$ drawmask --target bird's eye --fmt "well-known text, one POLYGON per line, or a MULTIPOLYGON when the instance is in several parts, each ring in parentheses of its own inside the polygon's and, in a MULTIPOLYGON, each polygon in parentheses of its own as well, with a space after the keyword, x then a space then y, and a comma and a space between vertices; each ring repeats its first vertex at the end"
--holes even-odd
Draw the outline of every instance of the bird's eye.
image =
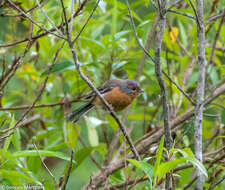
POLYGON ((136 88, 134 87, 130 88, 134 91, 136 91, 136 88))

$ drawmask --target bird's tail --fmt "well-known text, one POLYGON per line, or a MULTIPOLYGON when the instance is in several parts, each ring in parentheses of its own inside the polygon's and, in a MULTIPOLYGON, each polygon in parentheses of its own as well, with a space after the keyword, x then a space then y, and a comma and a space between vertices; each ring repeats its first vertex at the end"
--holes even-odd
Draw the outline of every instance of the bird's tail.
POLYGON ((91 109, 94 105, 90 102, 91 103, 88 103, 83 105, 77 109, 73 111, 71 111, 73 112, 69 114, 67 118, 68 120, 73 122, 77 122, 81 116, 91 109))

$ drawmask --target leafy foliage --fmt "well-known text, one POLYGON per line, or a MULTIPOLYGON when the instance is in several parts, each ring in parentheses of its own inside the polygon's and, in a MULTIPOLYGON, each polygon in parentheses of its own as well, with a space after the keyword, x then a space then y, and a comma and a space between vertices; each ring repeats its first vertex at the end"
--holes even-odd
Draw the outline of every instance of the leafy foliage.
MULTIPOLYGON (((19 124, 17 128, 0 134, 8 136, 0 142, 0 180, 3 185, 16 186, 21 186, 30 184, 42 186, 46 189, 54 189, 54 182, 52 178, 43 166, 41 157, 58 181, 66 176, 70 163, 70 151, 74 151, 72 170, 67 189, 79 189, 89 183, 90 175, 98 171, 98 165, 92 162, 93 156, 101 166, 111 164, 110 160, 117 161, 121 159, 128 160, 128 166, 121 165, 111 172, 107 182, 108 186, 116 186, 130 180, 133 189, 162 189, 166 174, 170 173, 173 177, 177 188, 183 188, 190 183, 195 174, 194 168, 198 167, 207 177, 204 185, 208 188, 224 175, 224 149, 225 103, 224 92, 215 97, 212 95, 224 84, 225 70, 224 45, 225 39, 225 24, 218 30, 222 18, 221 13, 225 8, 225 1, 205 0, 204 16, 206 41, 206 57, 208 61, 206 75, 206 98, 214 98, 205 105, 203 121, 203 138, 204 164, 200 163, 194 156, 193 140, 194 136, 194 130, 192 114, 182 120, 182 116, 194 107, 178 88, 173 85, 166 77, 164 78, 169 92, 169 104, 172 124, 177 120, 181 119, 179 123, 173 126, 174 148, 167 152, 164 148, 164 137, 160 137, 143 150, 142 161, 132 159, 123 136, 119 136, 119 141, 113 150, 113 154, 109 155, 109 148, 119 126, 112 117, 104 110, 94 109, 74 125, 66 120, 66 115, 72 110, 83 104, 81 97, 90 91, 89 87, 80 77, 75 67, 69 46, 64 40, 51 34, 43 35, 44 31, 34 24, 6 1, 0 2, 0 74, 0 118, 1 130, 14 127, 24 113, 34 101, 41 89, 46 78, 49 77, 46 86, 37 103, 19 124), (49 72, 49 68, 55 57, 55 64, 49 72), (169 155, 169 161, 164 160, 165 154, 169 155), (216 15, 220 15, 216 20, 210 20, 216 15), (135 182, 134 178, 140 179, 139 183, 135 182), (56 53, 62 45, 57 58, 56 53), (38 150, 36 150, 33 143, 37 144, 38 150), (11 74, 5 77, 9 70, 11 74)), ((128 130, 132 129, 130 135, 134 141, 143 142, 142 138, 152 134, 155 140, 157 132, 161 130, 163 125, 160 89, 155 74, 154 64, 143 52, 138 45, 129 18, 126 2, 117 0, 102 0, 91 18, 80 35, 74 43, 81 69, 88 78, 98 87, 107 80, 113 78, 121 78, 138 79, 145 92, 133 102, 126 117, 121 113, 117 114, 124 120, 128 130), (136 75, 142 66, 141 75, 136 75)), ((179 14, 167 12, 167 24, 164 36, 161 59, 163 69, 170 77, 176 83, 195 101, 198 76, 197 71, 197 28, 195 20, 179 14)), ((154 1, 136 0, 130 2, 139 40, 144 45, 149 43, 149 52, 154 58, 154 41, 155 35, 154 22, 157 17, 154 1)), ((35 0, 12 1, 31 17, 39 25, 49 30, 54 28, 38 7, 35 0)), ((57 27, 61 33, 53 32, 61 35, 65 34, 65 27, 62 23, 62 7, 59 0, 45 1, 41 0, 42 8, 57 27)), ((86 22, 95 5, 96 1, 88 1, 74 19, 72 38, 75 39, 86 22)), ((194 12, 188 1, 180 1, 170 9, 193 16, 194 12)), ((71 15, 71 1, 64 0, 68 19, 71 15)), ((85 1, 76 1, 74 7, 76 12, 85 1)), ((221 182, 215 189, 225 189, 225 182, 221 182)), ((169 2, 168 8, 174 4, 175 0, 169 2)))

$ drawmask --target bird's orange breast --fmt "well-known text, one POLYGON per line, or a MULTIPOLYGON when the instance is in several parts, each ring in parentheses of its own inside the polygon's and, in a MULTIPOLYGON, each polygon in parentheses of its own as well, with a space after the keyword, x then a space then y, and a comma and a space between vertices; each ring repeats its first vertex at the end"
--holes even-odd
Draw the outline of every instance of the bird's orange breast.
MULTIPOLYGON (((103 95, 103 96, 108 103, 113 107, 115 111, 120 111, 127 107, 133 100, 135 98, 131 97, 122 91, 121 91, 119 87, 115 87, 110 91, 104 94, 103 95)), ((101 100, 97 97, 96 97, 94 101, 95 104, 98 105, 102 106, 103 105, 101 100)))

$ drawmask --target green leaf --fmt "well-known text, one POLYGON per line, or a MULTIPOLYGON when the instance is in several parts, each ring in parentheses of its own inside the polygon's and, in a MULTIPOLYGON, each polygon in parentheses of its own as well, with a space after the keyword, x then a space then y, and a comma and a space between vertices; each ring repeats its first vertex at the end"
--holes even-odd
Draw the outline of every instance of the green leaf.
POLYGON ((100 42, 96 40, 90 38, 84 37, 83 36, 79 38, 85 41, 87 41, 85 42, 92 46, 95 46, 97 48, 103 49, 104 51, 105 47, 101 42, 100 42))
POLYGON ((146 114, 138 113, 136 114, 129 114, 128 117, 129 120, 139 120, 143 121, 145 119, 146 120, 150 120, 151 118, 151 116, 146 114))
MULTIPOLYGON (((6 138, 3 148, 5 150, 3 151, 7 151, 10 144, 13 136, 12 135, 6 138)), ((10 122, 9 128, 12 128, 16 123, 16 119, 15 121, 14 114, 10 122)), ((11 129, 7 134, 11 134, 12 133, 11 129)))
POLYGON ((75 162, 76 160, 76 165, 74 166, 72 170, 74 170, 79 167, 81 163, 86 159, 84 158, 87 158, 96 147, 92 147, 88 146, 90 147, 85 147, 76 152, 75 151, 74 158, 75 162))
POLYGON ((183 163, 187 162, 187 158, 180 158, 170 161, 160 164, 159 168, 158 169, 158 173, 159 179, 163 178, 168 172, 177 166, 183 163))
POLYGON ((145 175, 146 173, 152 185, 152 180, 154 176, 154 167, 150 164, 147 163, 143 161, 141 161, 141 165, 142 169, 145 173, 145 175))
POLYGON ((221 121, 224 125, 225 123, 225 110, 222 110, 221 113, 221 121))
POLYGON ((42 165, 41 161, 39 157, 28 157, 27 161, 27 165, 28 169, 34 173, 35 174, 36 174, 41 170, 42 166, 42 165))
POLYGON ((189 156, 187 157, 186 157, 188 161, 189 161, 196 167, 201 170, 203 174, 207 177, 208 177, 207 171, 203 164, 198 160, 195 158, 189 156))
POLYGON ((16 149, 17 151, 21 150, 21 139, 20 132, 19 128, 15 128, 17 129, 14 129, 14 134, 12 136, 12 143, 16 149))
POLYGON ((98 146, 99 142, 98 134, 96 128, 95 129, 96 125, 96 124, 91 121, 87 116, 84 116, 85 121, 87 126, 88 132, 88 139, 91 146, 98 146))
POLYGON ((140 162, 134 159, 127 159, 131 164, 142 170, 142 167, 140 162))
POLYGON ((39 154, 38 154, 36 150, 27 150, 23 151, 18 151, 14 153, 13 152, 13 156, 18 158, 21 157, 26 157, 39 156, 40 153, 40 156, 52 157, 56 157, 67 161, 70 161, 70 157, 69 157, 61 152, 56 152, 44 150, 38 150, 39 154))
MULTIPOLYGON (((11 180, 9 181, 12 181, 16 179, 22 179, 29 183, 36 183, 36 180, 33 179, 20 172, 16 171, 1 169, 0 172, 0 176, 6 178, 11 180)), ((23 185, 23 183, 20 184, 23 185)))
POLYGON ((134 159, 127 159, 131 164, 135 166, 139 169, 143 171, 148 177, 152 184, 152 180, 154 175, 154 169, 152 165, 147 163, 145 162, 147 161, 138 161, 134 159))
POLYGON ((170 152, 180 152, 183 156, 183 157, 187 159, 187 161, 191 162, 193 165, 194 166, 201 170, 206 177, 208 177, 207 171, 203 164, 198 160, 195 158, 193 153, 190 148, 186 148, 182 149, 171 149, 170 152))
POLYGON ((72 62, 68 61, 62 61, 64 62, 56 63, 50 71, 48 70, 44 71, 41 75, 41 77, 48 75, 48 73, 55 73, 55 72, 59 73, 63 71, 69 67, 73 66, 74 64, 72 62))
POLYGON ((154 172, 155 176, 154 180, 154 184, 156 184, 156 182, 158 174, 159 167, 162 157, 164 142, 164 138, 166 137, 162 136, 161 140, 156 153, 156 161, 154 167, 154 172))
POLYGON ((74 126, 72 123, 73 122, 67 122, 67 134, 68 140, 67 138, 67 143, 71 149, 74 149, 77 139, 78 136, 80 132, 80 126, 78 125, 74 126), (74 129, 75 126, 76 128, 77 130, 74 129))
POLYGON ((130 30, 122 30, 124 31, 119 32, 114 35, 115 40, 117 40, 121 38, 123 36, 131 32, 130 30))
POLYGON ((190 78, 189 77, 188 83, 186 87, 187 88, 191 87, 192 85, 196 84, 196 83, 198 79, 198 73, 193 73, 190 78))
POLYGON ((214 85, 218 83, 219 79, 218 74, 216 70, 216 68, 211 65, 209 65, 208 71, 210 78, 214 85))
POLYGON ((115 120, 111 115, 108 115, 107 117, 107 121, 110 126, 111 126, 114 131, 116 131, 118 128, 118 124, 115 120))

